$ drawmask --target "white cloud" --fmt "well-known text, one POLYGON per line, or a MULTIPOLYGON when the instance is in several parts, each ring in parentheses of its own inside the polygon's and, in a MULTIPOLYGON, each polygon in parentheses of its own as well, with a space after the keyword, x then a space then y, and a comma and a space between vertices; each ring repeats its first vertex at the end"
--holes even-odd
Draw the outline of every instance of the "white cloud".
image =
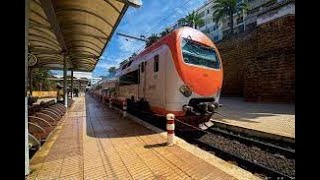
POLYGON ((122 38, 119 38, 119 49, 124 53, 132 53, 138 50, 139 47, 138 44, 142 44, 137 42, 139 40, 136 40, 124 37, 120 37, 122 38))
POLYGON ((117 64, 106 62, 101 62, 99 63, 98 63, 96 67, 101 68, 108 70, 109 68, 115 66, 113 67, 117 67, 119 65, 117 64))

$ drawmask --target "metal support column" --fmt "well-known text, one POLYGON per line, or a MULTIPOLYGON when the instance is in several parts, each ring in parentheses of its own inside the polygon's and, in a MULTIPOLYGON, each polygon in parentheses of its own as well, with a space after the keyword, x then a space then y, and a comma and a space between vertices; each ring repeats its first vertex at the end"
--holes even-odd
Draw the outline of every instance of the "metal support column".
MULTIPOLYGON (((33 92, 32 85, 32 68, 29 68, 29 70, 27 65, 27 71, 30 71, 28 72, 29 74, 29 90, 31 96, 32 94, 32 90, 33 92)), ((28 80, 28 77, 27 78, 28 80)))
POLYGON ((78 79, 79 84, 78 93, 80 97, 81 94, 81 79, 78 79))
POLYGON ((73 70, 71 70, 71 99, 73 99, 73 70))
POLYGON ((29 166, 29 150, 28 131, 28 98, 27 94, 28 88, 28 46, 29 20, 29 12, 30 4, 29 0, 25 0, 25 175, 27 175, 30 173, 29 166))
POLYGON ((63 86, 64 100, 64 104, 67 109, 68 106, 68 101, 67 103, 68 99, 67 86, 67 74, 66 59, 66 54, 64 54, 64 60, 63 75, 63 86))

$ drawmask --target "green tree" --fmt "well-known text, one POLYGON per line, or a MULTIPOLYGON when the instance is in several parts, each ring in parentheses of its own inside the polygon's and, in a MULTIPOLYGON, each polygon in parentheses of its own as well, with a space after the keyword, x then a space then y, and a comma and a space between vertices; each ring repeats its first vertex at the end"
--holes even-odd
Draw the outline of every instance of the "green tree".
POLYGON ((213 16, 213 20, 217 23, 222 20, 222 18, 228 16, 230 24, 230 34, 233 35, 234 31, 234 25, 233 14, 236 13, 240 16, 240 13, 248 10, 248 4, 243 1, 233 0, 215 0, 214 3, 213 10, 214 8, 213 16))
POLYGON ((32 89, 35 90, 41 90, 45 91, 49 90, 53 90, 55 86, 53 81, 49 81, 51 80, 47 79, 53 77, 52 73, 49 70, 41 68, 34 68, 31 70, 32 76, 31 74, 32 82, 32 89))
POLYGON ((115 68, 117 67, 112 66, 114 67, 110 67, 108 70, 109 73, 109 77, 114 77, 117 69, 115 68))
POLYGON ((193 10, 190 14, 189 12, 188 14, 184 19, 184 20, 187 25, 196 29, 200 26, 202 26, 204 24, 204 20, 202 19, 201 18, 199 14, 193 10))
POLYGON ((178 20, 178 24, 182 26, 185 26, 186 25, 186 21, 185 18, 182 18, 178 20))
POLYGON ((159 38, 157 34, 152 34, 152 35, 148 37, 146 43, 146 47, 149 47, 150 46, 158 40, 159 38))
POLYGON ((128 62, 128 59, 126 59, 121 62, 120 63, 120 67, 128 62))
POLYGON ((166 28, 160 33, 161 37, 163 37, 171 32, 171 28, 168 27, 166 28))
POLYGON ((134 53, 129 57, 129 61, 130 60, 136 56, 138 54, 134 53))

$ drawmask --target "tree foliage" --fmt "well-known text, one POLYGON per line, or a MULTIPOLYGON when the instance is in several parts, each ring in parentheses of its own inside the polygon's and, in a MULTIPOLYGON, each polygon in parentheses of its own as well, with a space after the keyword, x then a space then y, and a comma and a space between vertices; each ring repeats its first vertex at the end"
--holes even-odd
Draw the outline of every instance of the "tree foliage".
POLYGON ((41 68, 34 68, 31 70, 32 86, 32 90, 40 90, 45 91, 54 90, 55 88, 55 82, 49 80, 48 78, 50 78, 54 77, 52 73, 49 70, 41 68))
POLYGON ((204 20, 202 19, 201 18, 199 14, 193 10, 190 14, 189 12, 188 15, 184 18, 185 19, 180 21, 184 22, 187 26, 189 26, 196 29, 200 26, 202 26, 204 24, 204 20))
POLYGON ((160 39, 158 35, 154 33, 152 35, 148 37, 146 43, 146 47, 149 47, 150 46, 158 40, 160 39))
POLYGON ((248 9, 248 4, 243 1, 233 0, 215 0, 214 3, 213 10, 214 8, 213 16, 213 20, 217 23, 227 16, 229 18, 230 34, 232 35, 234 32, 234 25, 233 14, 236 13, 237 13, 239 17, 242 11, 247 11, 248 9))

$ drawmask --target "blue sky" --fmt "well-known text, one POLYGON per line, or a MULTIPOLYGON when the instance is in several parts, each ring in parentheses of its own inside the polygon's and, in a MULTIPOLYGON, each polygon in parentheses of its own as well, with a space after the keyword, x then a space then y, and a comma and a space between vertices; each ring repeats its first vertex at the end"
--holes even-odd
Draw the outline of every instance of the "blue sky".
POLYGON ((172 25, 179 19, 184 16, 189 12, 195 9, 204 4, 205 0, 142 0, 143 5, 139 8, 130 7, 127 11, 119 25, 116 30, 112 38, 107 47, 103 53, 102 56, 93 72, 93 77, 98 77, 102 75, 108 75, 108 71, 109 67, 114 66, 118 67, 118 64, 123 60, 131 56, 135 52, 139 50, 143 50, 144 46, 144 42, 132 39, 127 39, 124 37, 115 34, 118 32, 135 36, 140 37, 140 35, 144 35, 147 37, 153 33, 158 33, 167 27, 172 25))
POLYGON ((118 67, 118 64, 123 60, 131 56, 135 52, 143 50, 145 43, 141 41, 130 39, 126 39, 125 37, 116 35, 117 31, 118 32, 135 36, 140 37, 140 35, 149 36, 153 33, 159 33, 167 27, 172 25, 179 19, 187 15, 187 13, 203 5, 206 0, 142 0, 142 6, 138 8, 129 7, 122 20, 118 26, 112 38, 107 47, 103 53, 102 56, 93 72, 92 71, 94 77, 98 77, 104 75, 108 75, 108 71, 109 67, 114 66, 118 67))

